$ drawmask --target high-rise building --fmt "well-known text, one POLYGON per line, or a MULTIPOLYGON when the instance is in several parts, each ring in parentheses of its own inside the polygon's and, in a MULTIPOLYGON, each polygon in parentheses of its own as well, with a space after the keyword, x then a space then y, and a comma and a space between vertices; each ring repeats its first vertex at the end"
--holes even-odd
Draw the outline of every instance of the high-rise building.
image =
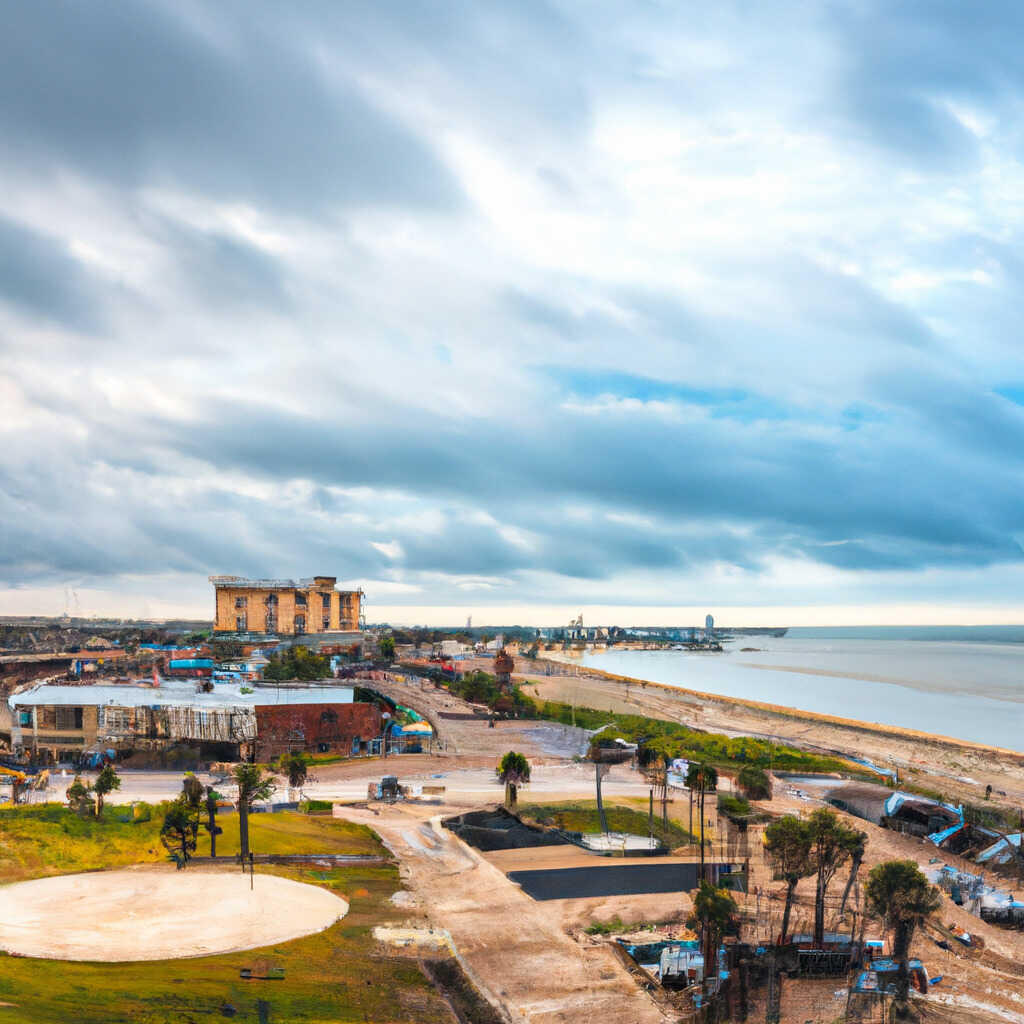
POLYGON ((709 632, 713 631, 714 627, 714 620, 713 615, 707 613, 705 621, 705 630, 709 632))
POLYGON ((336 588, 337 577, 321 576, 298 580, 280 579, 250 579, 234 576, 212 576, 208 578, 215 588, 215 609, 214 632, 253 633, 284 636, 357 631, 360 627, 363 591, 343 591, 336 588))

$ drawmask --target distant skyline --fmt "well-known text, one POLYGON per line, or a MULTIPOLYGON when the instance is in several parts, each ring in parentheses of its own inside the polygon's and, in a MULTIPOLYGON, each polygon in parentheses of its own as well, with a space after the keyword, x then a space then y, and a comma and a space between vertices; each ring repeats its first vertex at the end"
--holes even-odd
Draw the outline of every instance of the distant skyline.
POLYGON ((538 0, 483 4, 284 4, 256 1, 70 4, 39 0, 9 6, 0 38, 0 614, 61 614, 74 587, 83 612, 120 615, 210 615, 209 573, 280 576, 328 573, 367 590, 369 616, 398 622, 501 621, 553 625, 606 608, 594 621, 659 622, 681 608, 726 624, 1024 623, 1024 210, 1023 7, 1011 3, 586 5, 538 0))

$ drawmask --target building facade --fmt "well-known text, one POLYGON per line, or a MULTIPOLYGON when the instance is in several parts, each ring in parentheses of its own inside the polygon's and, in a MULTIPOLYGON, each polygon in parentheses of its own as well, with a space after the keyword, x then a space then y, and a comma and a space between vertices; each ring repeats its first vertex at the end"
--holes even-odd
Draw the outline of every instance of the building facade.
POLYGON ((161 751, 178 744, 198 750, 200 756, 220 760, 270 759, 288 750, 351 755, 368 752, 382 733, 381 713, 374 704, 355 704, 353 687, 311 683, 306 685, 219 684, 212 690, 197 689, 194 681, 162 679, 159 686, 136 684, 85 686, 43 684, 7 697, 9 744, 14 753, 24 753, 37 761, 57 761, 97 750, 132 751, 161 751))
POLYGON ((367 703, 328 705, 256 706, 257 727, 256 760, 269 762, 288 752, 299 751, 314 754, 339 754, 346 757, 370 753, 379 748, 383 727, 381 712, 376 705, 367 703))
POLYGON ((263 634, 275 636, 292 636, 340 632, 354 632, 360 629, 363 591, 343 591, 336 588, 337 577, 321 576, 297 580, 250 579, 233 576, 210 576, 215 592, 215 608, 214 631, 218 633, 263 634))

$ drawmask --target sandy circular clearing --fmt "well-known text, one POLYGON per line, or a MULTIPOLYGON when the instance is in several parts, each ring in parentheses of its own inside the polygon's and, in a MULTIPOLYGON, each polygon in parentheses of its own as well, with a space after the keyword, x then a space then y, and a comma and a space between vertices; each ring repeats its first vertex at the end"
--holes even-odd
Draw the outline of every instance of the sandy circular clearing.
POLYGON ((251 892, 249 876, 238 872, 203 872, 186 869, 180 872, 121 870, 44 878, 0 887, 0 949, 25 956, 53 959, 114 962, 181 958, 256 948, 305 936, 325 929, 347 913, 347 902, 323 888, 272 875, 258 874, 251 892))

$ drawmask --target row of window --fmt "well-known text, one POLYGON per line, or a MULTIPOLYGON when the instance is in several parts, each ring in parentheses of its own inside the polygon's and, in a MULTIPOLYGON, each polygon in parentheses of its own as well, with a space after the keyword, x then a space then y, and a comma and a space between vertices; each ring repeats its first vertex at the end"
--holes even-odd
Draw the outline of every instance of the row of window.
MULTIPOLYGON (((332 601, 332 594, 325 593, 321 595, 321 602, 325 614, 329 615, 332 601)), ((302 593, 296 593, 295 598, 295 606, 304 608, 308 607, 307 596, 302 593)), ((248 604, 248 598, 245 596, 236 596, 234 608, 240 610, 246 609, 248 604)), ((278 595, 272 593, 267 596, 264 602, 266 606, 270 607, 278 604, 279 600, 278 595)), ((346 599, 346 606, 349 602, 346 599)))

